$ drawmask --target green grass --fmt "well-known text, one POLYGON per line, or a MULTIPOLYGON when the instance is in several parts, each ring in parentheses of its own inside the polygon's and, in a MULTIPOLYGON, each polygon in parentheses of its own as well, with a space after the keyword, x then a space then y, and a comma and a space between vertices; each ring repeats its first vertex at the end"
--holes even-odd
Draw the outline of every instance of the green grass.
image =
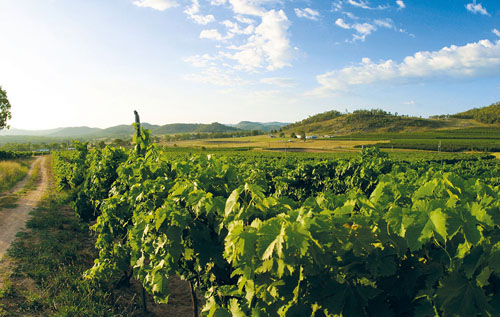
POLYGON ((17 207, 17 202, 20 197, 28 192, 28 191, 35 190, 41 179, 41 175, 40 170, 41 170, 40 163, 36 163, 34 167, 30 177, 25 185, 22 190, 12 194, 5 197, 0 198, 0 209, 3 208, 11 209, 17 207))
POLYGON ((21 180, 26 176, 28 171, 28 167, 21 163, 16 161, 2 161, 0 164, 0 192, 6 191, 12 188, 15 184, 21 180))
POLYGON ((17 202, 19 198, 19 194, 14 194, 1 198, 0 199, 0 209, 12 209, 18 207, 17 202))
POLYGON ((23 189, 24 190, 35 190, 41 179, 41 166, 40 162, 37 162, 34 166, 30 177, 23 189))

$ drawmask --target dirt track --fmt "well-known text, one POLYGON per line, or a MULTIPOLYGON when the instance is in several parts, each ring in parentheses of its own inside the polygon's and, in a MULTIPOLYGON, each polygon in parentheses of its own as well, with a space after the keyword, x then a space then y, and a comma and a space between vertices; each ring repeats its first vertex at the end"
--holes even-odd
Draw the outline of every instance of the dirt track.
POLYGON ((29 216, 29 212, 36 207, 47 188, 48 184, 48 174, 45 165, 46 157, 39 157, 32 163, 27 177, 15 186, 12 193, 22 190, 27 181, 31 176, 34 166, 38 161, 40 164, 41 181, 35 190, 31 191, 26 194, 21 196, 16 202, 17 207, 10 209, 8 208, 0 209, 0 259, 3 257, 11 243, 15 238, 16 233, 23 228, 29 216))

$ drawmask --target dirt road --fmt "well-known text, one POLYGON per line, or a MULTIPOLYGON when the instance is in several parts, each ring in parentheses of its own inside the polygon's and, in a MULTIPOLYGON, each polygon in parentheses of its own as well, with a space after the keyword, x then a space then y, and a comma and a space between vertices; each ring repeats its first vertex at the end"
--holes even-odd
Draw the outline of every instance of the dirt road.
POLYGON ((14 187, 13 193, 14 192, 22 190, 27 181, 31 175, 34 167, 38 161, 40 165, 41 181, 35 190, 31 191, 19 198, 16 203, 17 207, 9 209, 10 208, 0 209, 0 259, 3 257, 11 243, 15 238, 16 233, 23 228, 29 216, 29 212, 36 207, 41 198, 48 186, 48 174, 45 165, 46 157, 39 157, 32 164, 27 177, 14 187))

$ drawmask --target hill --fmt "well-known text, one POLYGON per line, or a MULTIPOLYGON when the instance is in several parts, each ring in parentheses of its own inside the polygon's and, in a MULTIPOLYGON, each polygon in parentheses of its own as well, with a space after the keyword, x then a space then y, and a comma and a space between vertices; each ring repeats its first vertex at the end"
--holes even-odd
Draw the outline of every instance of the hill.
POLYGON ((500 102, 497 102, 485 107, 479 108, 474 108, 470 110, 452 115, 449 117, 464 119, 472 119, 482 123, 489 124, 500 124, 500 102))
POLYGON ((209 124, 189 124, 183 123, 169 124, 158 127, 151 130, 154 135, 168 134, 183 133, 203 133, 226 132, 230 132, 239 131, 239 129, 234 127, 227 126, 216 122, 209 124))
MULTIPOLYGON (((135 128, 131 125, 117 125, 106 129, 86 127, 87 126, 77 127, 71 127, 43 130, 29 130, 13 129, 0 131, 0 136, 11 140, 20 138, 25 140, 29 137, 42 137, 54 139, 61 138, 89 139, 108 138, 118 138, 129 137, 134 134, 135 128)), ((241 129, 227 126, 216 122, 209 124, 186 124, 180 123, 172 124, 168 124, 160 126, 147 123, 142 123, 143 127, 152 131, 152 135, 191 133, 235 132, 241 129)))
POLYGON ((85 135, 90 135, 102 131, 102 129, 98 128, 92 128, 84 126, 80 127, 71 127, 58 129, 56 132, 45 134, 45 136, 56 137, 79 137, 85 135))
POLYGON ((0 136, 34 136, 49 135, 57 132, 63 129, 64 128, 59 128, 47 130, 28 130, 12 128, 10 129, 6 129, 0 130, 0 136))
POLYGON ((401 116, 378 109, 370 110, 357 110, 351 113, 343 114, 335 110, 321 113, 282 128, 285 133, 289 133, 293 132, 297 134, 304 132, 308 133, 336 135, 359 133, 390 132, 401 132, 418 130, 422 131, 446 128, 458 127, 477 126, 475 123, 457 119, 439 119, 441 118, 426 119, 417 117, 401 116))
POLYGON ((230 125, 230 126, 243 130, 251 131, 252 130, 270 131, 274 130, 278 130, 283 127, 287 125, 289 125, 289 123, 277 122, 266 122, 266 123, 247 121, 242 121, 237 124, 233 125, 230 125))
POLYGON ((424 118, 393 114, 380 109, 364 110, 357 110, 351 113, 343 113, 333 110, 318 114, 281 128, 282 132, 300 134, 305 131, 306 135, 311 133, 318 134, 339 135, 354 134, 404 132, 412 131, 419 132, 447 129, 454 129, 484 127, 492 127, 497 128, 500 124, 500 101, 485 107, 472 109, 452 115, 442 115, 429 118, 424 118))

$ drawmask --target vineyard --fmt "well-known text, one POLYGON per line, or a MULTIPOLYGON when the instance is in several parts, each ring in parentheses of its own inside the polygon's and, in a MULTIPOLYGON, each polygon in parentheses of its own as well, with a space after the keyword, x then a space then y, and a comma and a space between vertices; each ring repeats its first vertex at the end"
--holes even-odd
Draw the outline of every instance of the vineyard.
POLYGON ((299 156, 215 155, 174 152, 149 144, 149 132, 141 130, 135 138, 136 150, 109 147, 89 150, 86 143, 77 144, 76 151, 54 153, 54 168, 59 187, 73 192, 73 207, 79 216, 90 223, 97 237, 96 246, 100 255, 84 276, 110 287, 128 284, 133 277, 161 304, 169 300, 168 278, 177 275, 189 282, 193 291, 204 296, 203 314, 210 316, 365 316, 438 316, 499 316, 500 310, 500 162, 487 156, 465 156, 459 160, 396 160, 376 148, 369 148, 352 158, 326 159, 320 156, 303 159, 299 156))

